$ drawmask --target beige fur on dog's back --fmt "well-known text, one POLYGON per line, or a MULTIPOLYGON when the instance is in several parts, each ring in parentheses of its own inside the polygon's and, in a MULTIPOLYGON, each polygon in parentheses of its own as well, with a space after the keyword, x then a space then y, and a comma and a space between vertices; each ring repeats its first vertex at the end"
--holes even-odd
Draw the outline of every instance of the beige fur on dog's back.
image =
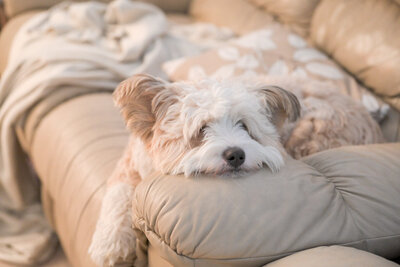
POLYGON ((332 148, 348 145, 354 145, 378 143, 385 142, 379 126, 366 109, 366 108, 349 97, 338 93, 330 83, 314 81, 305 78, 291 77, 287 78, 283 77, 270 77, 267 82, 273 84, 280 86, 290 91, 296 95, 300 102, 302 115, 295 123, 286 122, 281 131, 281 140, 287 152, 296 159, 321 151, 332 148))

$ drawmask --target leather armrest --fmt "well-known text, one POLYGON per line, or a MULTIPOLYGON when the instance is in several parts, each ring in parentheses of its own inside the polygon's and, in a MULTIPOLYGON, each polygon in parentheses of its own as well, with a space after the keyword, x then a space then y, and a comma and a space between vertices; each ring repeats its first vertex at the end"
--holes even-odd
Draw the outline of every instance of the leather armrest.
POLYGON ((140 240, 141 247, 145 250, 147 239, 161 257, 176 266, 259 266, 302 250, 323 245, 341 244, 365 250, 384 257, 393 258, 400 256, 400 143, 340 148, 326 151, 307 157, 300 161, 288 160, 287 164, 278 174, 273 174, 267 169, 239 178, 225 178, 199 177, 190 179, 179 176, 167 176, 157 175, 144 181, 137 187, 133 203, 133 222, 140 240))
POLYGON ((398 267, 398 265, 381 257, 367 252, 352 248, 340 246, 331 246, 327 247, 319 247, 299 252, 264 266, 267 267, 338 267, 336 266, 345 267, 352 267, 357 266, 370 267, 374 267, 378 266, 383 267, 398 267))
POLYGON ((4 28, 3 27, 0 36, 0 75, 6 67, 9 53, 15 36, 18 31, 22 25, 32 17, 37 14, 41 12, 39 9, 34 11, 26 12, 8 21, 4 28))

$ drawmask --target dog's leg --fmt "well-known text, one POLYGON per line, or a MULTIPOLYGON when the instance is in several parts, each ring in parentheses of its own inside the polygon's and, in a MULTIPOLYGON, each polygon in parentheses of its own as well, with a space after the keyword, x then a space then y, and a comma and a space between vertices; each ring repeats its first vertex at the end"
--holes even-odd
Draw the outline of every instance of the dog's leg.
POLYGON ((113 266, 116 262, 121 260, 125 261, 134 262, 135 254, 136 239, 132 227, 131 204, 131 199, 134 191, 134 187, 125 183, 117 183, 108 188, 103 200, 100 214, 92 240, 89 251, 94 262, 99 266, 113 266))
POLYGON ((136 238, 132 226, 132 211, 131 207, 133 193, 136 186, 141 180, 139 174, 134 169, 129 147, 118 164, 114 172, 107 182, 107 190, 104 196, 99 217, 89 250, 91 257, 96 264, 100 266, 112 266, 118 261, 128 262, 132 263, 135 259, 136 238))

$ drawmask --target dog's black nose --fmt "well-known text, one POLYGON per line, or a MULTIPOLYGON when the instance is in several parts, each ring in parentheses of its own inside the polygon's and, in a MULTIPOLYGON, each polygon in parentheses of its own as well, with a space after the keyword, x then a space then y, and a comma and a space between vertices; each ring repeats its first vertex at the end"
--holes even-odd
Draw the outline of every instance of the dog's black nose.
POLYGON ((222 157, 223 155, 224 160, 231 166, 235 168, 237 168, 244 163, 245 159, 245 153, 241 148, 237 147, 230 147, 224 151, 222 157))

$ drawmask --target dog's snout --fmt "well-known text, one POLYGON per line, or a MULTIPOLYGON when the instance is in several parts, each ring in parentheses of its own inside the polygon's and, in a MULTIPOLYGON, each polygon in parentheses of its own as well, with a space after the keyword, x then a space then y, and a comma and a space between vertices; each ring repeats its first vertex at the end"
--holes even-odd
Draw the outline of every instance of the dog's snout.
POLYGON ((230 147, 223 152, 223 157, 226 162, 231 166, 235 168, 237 168, 243 164, 245 160, 245 153, 241 148, 237 147, 230 147))

